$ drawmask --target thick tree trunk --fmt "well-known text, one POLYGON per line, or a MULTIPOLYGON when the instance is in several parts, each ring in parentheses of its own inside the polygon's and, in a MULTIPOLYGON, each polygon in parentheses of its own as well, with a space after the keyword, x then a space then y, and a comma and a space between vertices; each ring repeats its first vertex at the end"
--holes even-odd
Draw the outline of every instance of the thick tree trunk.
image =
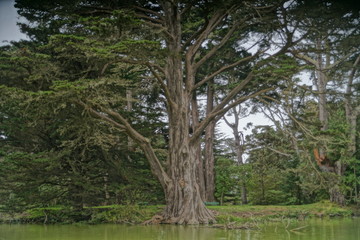
POLYGON ((164 218, 166 223, 189 224, 194 224, 214 222, 214 217, 211 211, 207 209, 201 196, 201 191, 197 179, 198 157, 197 153, 199 141, 191 142, 188 132, 189 126, 188 115, 184 107, 181 111, 176 111, 177 113, 175 117, 170 119, 170 131, 169 154, 169 165, 170 163, 168 174, 171 180, 171 183, 167 185, 165 190, 166 196, 166 208, 164 214, 164 218))
POLYGON ((199 179, 200 173, 198 168, 200 160, 199 157, 200 137, 193 137, 190 128, 194 131, 197 126, 198 119, 197 106, 194 101, 191 89, 194 84, 195 77, 195 73, 192 68, 191 59, 187 58, 185 66, 186 68, 185 80, 184 77, 184 69, 183 60, 181 54, 181 16, 177 5, 170 2, 162 2, 162 7, 165 13, 165 21, 167 30, 173 36, 167 40, 167 47, 170 53, 167 59, 164 71, 169 93, 168 99, 169 135, 168 175, 170 180, 164 188, 166 201, 166 207, 163 215, 165 223, 190 224, 197 224, 215 222, 212 212, 207 209, 203 201, 201 194, 201 186, 199 186, 199 179))

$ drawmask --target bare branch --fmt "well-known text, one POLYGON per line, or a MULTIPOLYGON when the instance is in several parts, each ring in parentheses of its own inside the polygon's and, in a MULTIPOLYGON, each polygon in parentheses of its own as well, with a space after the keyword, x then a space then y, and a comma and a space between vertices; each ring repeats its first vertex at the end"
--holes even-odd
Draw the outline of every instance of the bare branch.
POLYGON ((235 96, 237 94, 242 90, 243 90, 248 83, 252 80, 254 76, 253 72, 250 72, 246 78, 237 86, 232 90, 227 95, 214 109, 215 111, 219 111, 218 110, 225 107, 235 96))
POLYGON ((119 62, 120 61, 111 61, 105 64, 100 72, 100 76, 103 76, 108 67, 112 64, 119 62))
POLYGON ((227 106, 222 109, 223 110, 218 111, 219 113, 224 114, 232 108, 238 105, 243 102, 247 101, 249 99, 254 98, 260 95, 269 91, 273 90, 275 88, 266 88, 268 89, 264 89, 250 95, 239 98, 227 106))

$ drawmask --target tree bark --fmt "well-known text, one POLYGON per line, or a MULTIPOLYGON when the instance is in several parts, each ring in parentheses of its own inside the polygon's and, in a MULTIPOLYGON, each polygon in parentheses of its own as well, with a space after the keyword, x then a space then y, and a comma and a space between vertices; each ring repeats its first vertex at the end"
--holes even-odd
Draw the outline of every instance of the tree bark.
MULTIPOLYGON (((126 92, 126 103, 127 101, 126 110, 129 112, 131 112, 133 108, 132 95, 132 91, 131 89, 127 89, 126 92)), ((130 152, 134 151, 134 144, 133 140, 129 135, 127 138, 128 144, 127 142, 128 147, 128 151, 130 152)), ((127 158, 128 156, 129 161, 131 161, 130 155, 128 154, 127 158)))
MULTIPOLYGON (((201 147, 201 142, 199 141, 196 145, 196 150, 195 155, 196 153, 197 166, 196 173, 197 179, 200 189, 201 198, 205 201, 207 201, 206 194, 205 176, 204 171, 204 162, 202 158, 201 147)), ((197 98, 194 92, 191 104, 192 119, 191 132, 193 132, 197 127, 199 123, 199 112, 197 98)))
POLYGON ((105 198, 104 204, 105 206, 109 204, 110 196, 110 194, 108 188, 108 173, 105 173, 103 177, 104 183, 104 190, 103 188, 104 192, 105 198))
POLYGON ((248 204, 247 195, 247 189, 245 181, 242 181, 241 184, 241 197, 242 203, 243 205, 248 204))
POLYGON ((166 204, 164 215, 165 222, 169 223, 186 224, 194 224, 214 222, 214 215, 206 208, 202 198, 199 183, 197 176, 199 160, 199 156, 198 152, 200 144, 200 138, 194 141, 190 141, 189 130, 191 125, 188 112, 189 100, 185 95, 182 100, 182 107, 174 110, 170 116, 169 121, 170 125, 169 130, 169 165, 168 174, 171 180, 170 184, 166 186, 165 190, 166 204))
POLYGON ((194 73, 189 59, 187 59, 186 78, 183 78, 183 64, 181 52, 181 24, 180 13, 177 5, 169 2, 163 2, 162 7, 165 13, 165 20, 168 31, 172 36, 167 42, 168 49, 171 54, 168 55, 165 68, 165 75, 172 99, 175 104, 168 110, 169 122, 169 164, 168 172, 171 182, 165 187, 166 207, 164 214, 165 222, 181 224, 194 224, 215 222, 214 215, 206 208, 201 196, 201 192, 197 177, 197 172, 199 161, 199 156, 198 151, 200 144, 200 138, 192 139, 188 129, 196 127, 196 115, 193 119, 195 121, 193 125, 191 123, 191 102, 193 96, 189 89, 193 84, 195 71, 194 73))
MULTIPOLYGON (((321 131, 326 131, 328 128, 328 121, 327 102, 326 97, 327 99, 327 78, 323 71, 322 55, 323 54, 319 53, 317 58, 317 62, 316 77, 316 84, 318 91, 318 96, 319 100, 318 104, 319 114, 319 118, 321 125, 321 131)), ((317 42, 317 48, 321 50, 321 43, 317 42)))
POLYGON ((166 208, 164 214, 165 222, 169 223, 186 224, 194 224, 214 222, 214 217, 211 211, 207 209, 202 199, 199 185, 196 179, 197 162, 196 155, 197 148, 189 144, 188 137, 179 131, 171 133, 174 135, 172 142, 173 147, 170 147, 170 172, 169 174, 172 181, 170 185, 166 189, 166 208))
MULTIPOLYGON (((205 197, 206 201, 211 202, 215 201, 214 193, 215 195, 215 179, 214 164, 215 166, 214 149, 215 128, 216 124, 215 121, 211 121, 205 131, 205 150, 204 154, 205 170, 205 184, 206 190, 205 197)), ((208 116, 212 112, 214 105, 214 96, 213 81, 209 81, 207 88, 207 107, 206 111, 208 116)))

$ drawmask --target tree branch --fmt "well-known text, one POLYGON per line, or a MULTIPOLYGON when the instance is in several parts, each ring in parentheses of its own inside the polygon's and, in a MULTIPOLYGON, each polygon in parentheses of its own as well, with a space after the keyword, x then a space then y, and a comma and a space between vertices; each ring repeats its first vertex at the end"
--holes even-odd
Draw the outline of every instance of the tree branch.
POLYGON ((256 57, 261 53, 259 52, 258 51, 255 55, 249 56, 241 59, 233 63, 222 67, 208 76, 206 77, 202 80, 196 84, 194 86, 191 91, 195 91, 196 89, 200 87, 204 84, 208 82, 208 81, 212 79, 219 74, 225 71, 243 63, 244 62, 248 61, 256 57))
POLYGON ((268 149, 272 151, 281 155, 283 155, 287 157, 291 157, 293 155, 285 153, 284 153, 275 149, 274 149, 270 147, 265 147, 268 149))
POLYGON ((205 23, 207 24, 203 24, 205 25, 201 27, 203 28, 201 28, 190 36, 183 45, 182 47, 182 51, 185 51, 186 47, 189 46, 192 41, 196 38, 205 30, 208 23, 205 23))
POLYGON ((356 59, 352 67, 349 77, 349 81, 347 87, 346 93, 350 95, 351 94, 351 90, 353 83, 354 77, 357 70, 356 66, 360 63, 360 54, 356 59))
POLYGON ((338 65, 348 58, 349 57, 354 53, 356 49, 355 48, 351 50, 353 51, 349 51, 351 52, 341 58, 337 61, 322 69, 325 71, 327 71, 338 65))
POLYGON ((92 108, 82 101, 77 101, 76 103, 80 105, 93 116, 101 119, 104 120, 117 128, 124 130, 125 130, 125 126, 121 124, 120 124, 107 116, 106 115, 94 110, 93 108, 92 108))
POLYGON ((135 12, 135 16, 139 18, 149 20, 149 21, 157 23, 162 25, 164 22, 163 20, 158 19, 150 17, 144 14, 136 13, 135 12))
POLYGON ((317 61, 307 56, 302 54, 297 51, 293 51, 295 50, 291 51, 290 51, 294 56, 305 61, 306 62, 311 64, 317 68, 318 68, 318 64, 317 61))
POLYGON ((216 53, 218 49, 219 49, 228 41, 231 36, 235 31, 237 29, 238 25, 235 25, 231 27, 227 33, 223 38, 219 44, 215 46, 201 59, 197 62, 195 63, 194 68, 195 70, 199 68, 199 67, 216 53))
POLYGON ((91 107, 87 104, 80 100, 75 102, 87 110, 92 114, 92 115, 108 122, 114 126, 121 129, 125 131, 129 137, 131 137, 134 141, 138 143, 145 155, 150 164, 152 172, 155 174, 162 185, 165 188, 171 181, 160 162, 155 153, 151 145, 150 140, 146 138, 136 131, 127 120, 118 113, 99 105, 95 106, 100 109, 101 112, 97 111, 91 107), (108 117, 111 116, 112 118, 108 117), (116 119, 117 121, 113 120, 116 119), (116 122, 119 121, 120 123, 116 122))
POLYGON ((223 19, 228 13, 228 11, 221 9, 216 12, 208 22, 208 23, 205 27, 201 29, 196 40, 194 44, 190 46, 186 52, 186 57, 192 60, 194 56, 196 52, 197 52, 201 45, 208 36, 220 23, 223 19))
POLYGON ((164 94, 166 98, 168 105, 170 109, 174 109, 175 105, 175 103, 172 99, 170 92, 167 86, 164 82, 163 80, 151 66, 148 66, 150 70, 157 80, 157 81, 160 85, 164 92, 164 94))
POLYGON ((164 20, 163 16, 158 12, 148 9, 137 6, 133 6, 134 8, 143 12, 144 12, 157 16, 159 19, 164 20))
POLYGON ((241 97, 236 100, 230 104, 229 103, 233 97, 241 91, 250 81, 253 77, 253 73, 251 72, 242 82, 227 95, 224 100, 219 103, 205 119, 201 121, 197 128, 194 132, 193 136, 191 137, 191 141, 193 141, 200 137, 205 128, 207 127, 209 123, 215 119, 217 121, 229 110, 239 104, 249 99, 257 96, 273 89, 274 88, 270 88, 262 90, 250 95, 241 97))
POLYGON ((161 31, 165 33, 166 35, 172 39, 174 39, 174 36, 168 31, 167 30, 165 26, 164 28, 164 26, 160 24, 154 23, 147 21, 144 20, 143 23, 152 27, 158 28, 162 30, 161 31))

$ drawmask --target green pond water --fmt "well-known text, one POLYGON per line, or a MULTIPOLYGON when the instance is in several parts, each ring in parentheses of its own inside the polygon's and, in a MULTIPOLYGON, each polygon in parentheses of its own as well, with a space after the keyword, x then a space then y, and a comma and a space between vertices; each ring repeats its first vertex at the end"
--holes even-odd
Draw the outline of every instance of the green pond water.
POLYGON ((114 224, 92 225, 44 225, 0 224, 0 240, 144 240, 148 239, 161 240, 223 240, 227 239, 248 240, 313 240, 360 240, 360 218, 353 219, 337 219, 323 220, 319 219, 296 222, 290 222, 284 221, 277 223, 270 223, 263 226, 258 230, 227 230, 212 228, 204 226, 176 226, 168 225, 146 226, 112 225, 114 224))

